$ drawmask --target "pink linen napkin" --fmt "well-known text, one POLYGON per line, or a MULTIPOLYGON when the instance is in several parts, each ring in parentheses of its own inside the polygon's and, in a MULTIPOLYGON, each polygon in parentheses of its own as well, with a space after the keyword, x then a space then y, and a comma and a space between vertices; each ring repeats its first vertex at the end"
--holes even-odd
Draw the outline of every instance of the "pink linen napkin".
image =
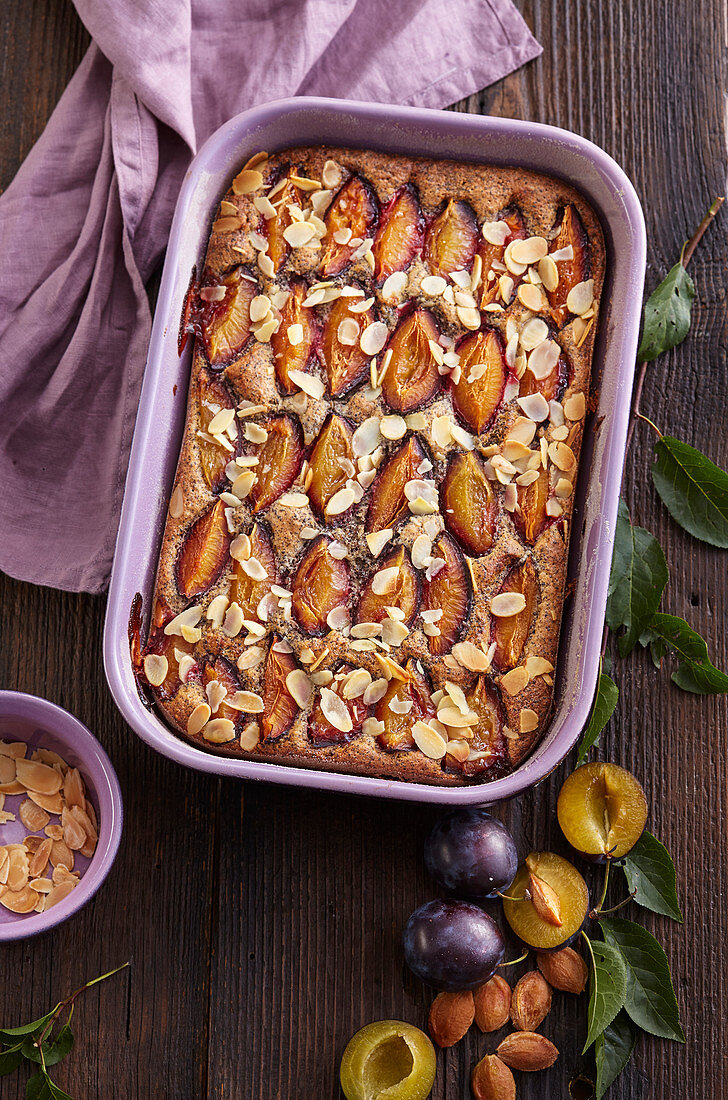
POLYGON ((231 116, 260 103, 301 93, 441 108, 494 82, 542 52, 510 0, 83 0, 74 2, 94 41, 40 138, 0 201, 0 319, 2 432, 0 442, 0 568, 16 578, 73 591, 101 592, 108 582, 151 320, 145 285, 162 258, 179 187, 192 155, 210 134, 231 116))

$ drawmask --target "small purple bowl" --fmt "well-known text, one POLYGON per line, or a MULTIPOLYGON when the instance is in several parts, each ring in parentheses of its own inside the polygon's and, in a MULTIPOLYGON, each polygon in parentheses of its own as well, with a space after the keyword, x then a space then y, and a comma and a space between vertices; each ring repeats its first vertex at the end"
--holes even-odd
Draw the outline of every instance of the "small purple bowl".
MULTIPOLYGON (((55 927, 77 912, 92 898, 110 871, 118 850, 122 829, 123 812, 120 786, 111 761, 97 740, 77 718, 56 705, 36 696, 5 690, 0 692, 0 739, 6 741, 24 741, 33 749, 41 747, 56 751, 71 765, 78 768, 86 786, 87 794, 97 813, 99 829, 98 845, 90 861, 77 855, 75 866, 83 872, 79 883, 68 896, 45 913, 16 914, 0 906, 0 942, 27 938, 55 927)), ((27 830, 19 818, 0 826, 0 844, 19 843, 27 834, 27 830)), ((16 813, 16 804, 23 796, 6 796, 5 808, 16 813)))

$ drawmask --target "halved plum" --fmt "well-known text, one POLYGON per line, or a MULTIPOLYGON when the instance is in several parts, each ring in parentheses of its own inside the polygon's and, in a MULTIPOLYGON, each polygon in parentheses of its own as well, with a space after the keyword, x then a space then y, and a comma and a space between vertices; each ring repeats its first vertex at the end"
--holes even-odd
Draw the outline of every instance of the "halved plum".
MULTIPOLYGON (((338 689, 337 680, 328 687, 324 687, 316 696, 309 720, 308 731, 309 738, 316 746, 321 747, 346 743, 360 735, 362 724, 368 712, 368 707, 363 704, 361 697, 350 699, 343 698, 338 689), (330 720, 332 707, 345 722, 339 721, 339 726, 330 720), (326 707, 329 711, 329 716, 325 713, 324 700, 326 698, 326 707), (347 729, 338 728, 343 724, 351 727, 347 729)), ((354 671, 346 665, 341 667, 338 671, 354 671)))
POLYGON ((298 667, 292 653, 280 652, 274 648, 281 641, 275 634, 271 640, 271 646, 268 652, 265 669, 263 694, 264 708, 260 721, 262 742, 275 741, 290 729, 300 709, 285 685, 287 676, 298 667))
POLYGON ((352 443, 353 429, 348 420, 331 411, 321 429, 312 450, 309 461, 312 476, 308 491, 309 501, 314 512, 321 518, 325 518, 325 509, 327 504, 337 491, 343 487, 353 471, 353 458, 352 443))
POLYGON ((357 622, 380 622, 388 615, 386 607, 398 607, 404 614, 404 622, 408 627, 412 626, 419 605, 420 593, 420 582, 418 573, 412 564, 409 555, 403 546, 392 548, 388 555, 381 560, 366 582, 360 598, 357 616, 357 622), (373 591, 373 581, 378 571, 390 568, 397 568, 398 572, 395 583, 386 593, 378 594, 373 591))
POLYGON ((242 712, 228 705, 228 700, 241 690, 241 686, 229 662, 222 657, 218 657, 213 663, 207 663, 203 671, 202 681, 205 688, 212 681, 216 681, 225 687, 227 693, 214 714, 214 718, 223 718, 232 721, 236 728, 241 725, 244 716, 242 712))
MULTIPOLYGON (((221 376, 212 376, 204 367, 200 372, 198 380, 198 405, 201 431, 207 432, 210 423, 216 414, 224 409, 233 409, 233 402, 228 389, 221 376)), ((226 481, 225 470, 230 458, 230 452, 218 444, 198 437, 197 444, 203 476, 212 493, 222 489, 226 481)))
POLYGON ((301 561, 291 584, 293 613, 302 630, 311 635, 322 635, 328 630, 327 617, 334 608, 347 605, 350 597, 349 580, 349 567, 345 559, 334 558, 329 552, 329 540, 322 535, 311 542, 301 561))
POLYGON ((441 609, 443 614, 436 624, 440 631, 440 635, 429 637, 429 649, 434 656, 441 656, 450 652, 453 645, 459 638, 471 605, 471 586, 468 570, 462 554, 451 535, 441 534, 433 548, 433 557, 443 559, 445 563, 430 580, 423 583, 423 610, 441 609))
MULTIPOLYGON (((481 310, 496 300, 499 294, 499 284, 498 280, 501 274, 506 274, 503 270, 493 272, 494 276, 489 282, 487 275, 492 270, 494 261, 502 265, 506 247, 514 240, 526 239, 527 233, 525 223, 520 209, 516 206, 511 206, 499 214, 495 220, 506 222, 509 228, 509 232, 502 245, 496 245, 483 240, 479 249, 483 264, 482 277, 482 289, 480 306, 481 310)), ((521 280, 520 276, 507 272, 516 287, 521 280)))
POLYGON ((339 191, 327 211, 324 219, 327 229, 324 252, 318 268, 324 277, 335 276, 344 270, 349 264, 358 244, 340 243, 335 240, 335 236, 347 230, 351 231, 349 239, 360 242, 365 239, 374 237, 379 213, 378 201, 374 192, 369 183, 357 175, 352 175, 339 191))
POLYGON ((350 313, 350 305, 359 300, 341 296, 334 301, 324 327, 321 350, 329 383, 329 391, 333 397, 342 396, 369 375, 369 358, 360 347, 360 337, 365 328, 376 319, 371 308, 363 314, 350 313), (356 323, 358 331, 354 343, 342 343, 340 336, 344 334, 344 329, 340 330, 340 326, 345 322, 344 328, 351 327, 351 321, 356 323))
POLYGON ((301 192, 290 179, 286 177, 286 182, 273 198, 278 213, 272 218, 262 220, 260 228, 263 235, 267 237, 268 243, 268 254, 273 262, 274 274, 277 274, 289 255, 290 247, 284 236, 284 232, 293 222, 289 208, 292 205, 300 207, 302 199, 301 192))
POLYGON ((229 550, 231 539, 227 525, 224 502, 219 499, 195 521, 189 530, 178 555, 176 566, 176 575, 178 588, 181 594, 188 599, 202 594, 208 590, 219 577, 229 558, 229 550))
POLYGON ((408 413, 423 406, 433 398, 440 388, 440 376, 430 346, 430 341, 437 343, 440 333, 432 313, 425 309, 415 309, 404 316, 391 336, 387 346, 392 353, 391 359, 382 383, 383 398, 391 408, 400 413, 408 413))
POLYGON ((574 206, 570 204, 564 208, 558 230, 550 245, 550 253, 557 252, 571 245, 574 259, 557 261, 559 281, 555 289, 547 294, 553 319, 558 328, 562 327, 571 315, 566 305, 567 296, 573 287, 589 278, 590 262, 588 239, 580 216, 574 206))
POLYGON ((465 336, 456 349, 460 358, 461 372, 459 382, 452 384, 453 404, 467 426, 478 435, 486 430, 494 419, 502 403, 508 370, 505 359, 505 351, 500 333, 493 329, 486 329, 465 336))
POLYGON ((221 367, 232 361, 242 350, 250 335, 250 303, 258 292, 257 284, 248 277, 241 267, 236 267, 216 283, 225 287, 225 297, 220 302, 203 303, 200 320, 202 337, 208 362, 211 367, 221 367))
POLYGON ((546 513, 546 505, 549 495, 549 477, 546 469, 542 466, 538 472, 538 479, 527 486, 517 485, 517 501, 519 510, 513 513, 514 522, 518 531, 529 544, 533 545, 549 522, 549 518, 546 513))
POLYGON ((280 325, 277 332, 272 333, 270 342, 274 357, 277 380, 284 392, 291 395, 299 388, 289 380, 289 372, 293 370, 304 371, 312 357, 317 339, 317 328, 312 310, 301 305, 309 291, 306 284, 300 279, 292 281, 289 295, 281 312, 280 325), (301 338, 292 344, 289 331, 294 326, 301 326, 301 338))
POLYGON ((488 551, 492 545, 499 512, 498 503, 491 483, 486 475, 484 462, 476 450, 455 453, 450 459, 442 487, 442 506, 446 525, 470 554, 480 556, 488 551))
POLYGON ((425 238, 423 256, 432 274, 446 276, 455 270, 470 270, 477 249, 478 237, 478 227, 477 218, 473 209, 467 201, 450 199, 431 222, 428 227, 425 238))
POLYGON ((238 603, 245 619, 254 620, 258 618, 257 609, 261 599, 266 596, 277 579, 275 558, 270 537, 267 530, 261 522, 255 522, 250 533, 250 557, 258 560, 266 571, 267 577, 263 579, 254 579, 244 570, 242 562, 236 559, 233 563, 233 573, 230 591, 230 602, 238 603))
POLYGON ((257 422, 267 433, 267 439, 262 443, 247 447, 247 452, 258 457, 258 463, 253 469, 256 476, 250 495, 254 513, 259 513, 271 504, 294 483, 300 471, 304 455, 303 433, 299 421, 289 413, 263 418, 257 422))
POLYGON ((527 557, 523 562, 512 569, 505 579, 499 591, 501 593, 518 593, 524 596, 525 604, 522 610, 513 615, 505 617, 493 617, 492 640, 496 642, 494 664, 501 670, 513 668, 518 664, 531 630, 534 613, 538 602, 539 592, 539 583, 535 568, 531 559, 527 557))
POLYGON ((375 718, 384 723, 385 729, 376 739, 382 747, 388 751, 410 751, 416 747, 411 731, 414 724, 418 721, 428 721, 436 717, 436 710, 431 700, 432 689, 427 677, 420 672, 415 662, 411 658, 405 666, 406 680, 393 678, 389 681, 386 693, 376 705, 374 711, 375 718), (404 713, 397 713, 405 708, 404 713), (394 703, 395 710, 390 706, 394 703))
POLYGON ((417 190, 413 185, 408 183, 398 190, 383 210, 378 230, 372 248, 375 260, 375 275, 377 280, 381 282, 395 272, 405 270, 421 251, 424 237, 424 221, 417 190))
POLYGON ((388 461, 381 469, 372 485, 365 529, 369 532, 379 531, 393 526, 408 514, 408 503, 404 490, 408 481, 421 477, 418 468, 427 457, 416 435, 412 435, 393 454, 388 461))

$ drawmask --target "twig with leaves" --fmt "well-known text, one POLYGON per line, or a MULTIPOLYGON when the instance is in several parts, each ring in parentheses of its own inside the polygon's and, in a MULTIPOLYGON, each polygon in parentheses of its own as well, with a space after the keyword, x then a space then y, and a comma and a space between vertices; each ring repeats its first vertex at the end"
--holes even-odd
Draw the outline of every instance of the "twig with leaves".
POLYGON ((12 1028, 0 1029, 0 1076, 7 1075, 19 1067, 24 1060, 39 1067, 36 1073, 28 1080, 26 1088, 26 1100, 73 1100, 70 1096, 51 1080, 48 1070, 57 1064, 71 1052, 74 1044, 74 1038, 70 1025, 76 999, 86 990, 118 973, 130 965, 126 961, 122 966, 89 981, 60 1002, 44 1016, 27 1024, 12 1028), (67 1012, 66 1019, 56 1031, 60 1018, 67 1012))

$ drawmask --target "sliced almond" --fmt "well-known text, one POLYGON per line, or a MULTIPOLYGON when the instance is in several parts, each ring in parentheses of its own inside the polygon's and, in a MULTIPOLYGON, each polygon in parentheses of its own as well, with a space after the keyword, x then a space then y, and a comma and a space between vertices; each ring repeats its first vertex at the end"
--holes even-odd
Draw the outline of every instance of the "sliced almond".
POLYGON ((530 677, 524 666, 518 666, 507 673, 500 679, 500 687, 512 696, 516 696, 525 688, 529 681, 530 677))
POLYGON ((313 692, 313 685, 308 675, 301 669, 294 669, 286 675, 286 686, 289 693, 296 703, 302 710, 309 706, 313 692))
POLYGON ((187 731, 190 736, 194 736, 198 734, 210 719, 211 715, 211 707, 206 703, 200 703, 194 708, 189 717, 187 723, 187 731))
POLYGON ((419 720, 412 726, 412 737, 419 750, 428 758, 434 760, 440 760, 445 756, 447 749, 447 740, 428 723, 419 720))
POLYGON ((335 692, 328 688, 322 687, 320 692, 321 708, 328 722, 341 732, 348 733, 353 729, 353 723, 347 707, 335 692))
POLYGON ((490 608, 492 614, 497 617, 510 617, 517 614, 525 608, 526 604, 526 599, 522 593, 514 592, 504 592, 491 597, 490 608))

